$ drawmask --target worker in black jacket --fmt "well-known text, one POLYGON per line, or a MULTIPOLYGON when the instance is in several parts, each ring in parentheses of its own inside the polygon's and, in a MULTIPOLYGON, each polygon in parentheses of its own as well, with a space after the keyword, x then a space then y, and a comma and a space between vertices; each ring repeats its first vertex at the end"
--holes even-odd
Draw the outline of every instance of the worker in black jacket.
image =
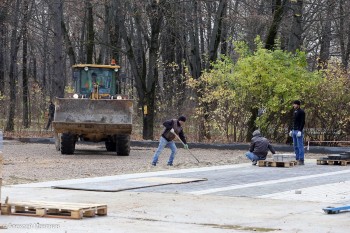
POLYGON ((295 100, 293 103, 294 112, 293 116, 293 120, 292 129, 289 134, 293 139, 294 150, 296 155, 296 161, 297 159, 299 165, 304 165, 304 135, 303 131, 305 123, 305 112, 300 107, 301 103, 299 100, 295 100))
POLYGON ((168 161, 167 165, 172 167, 173 163, 173 162, 176 152, 177 149, 174 141, 173 140, 175 139, 176 135, 178 135, 184 144, 185 149, 188 149, 188 147, 182 126, 183 126, 186 120, 186 116, 181 116, 177 119, 175 119, 169 120, 164 122, 163 125, 165 128, 160 138, 159 145, 153 157, 152 166, 156 166, 160 154, 167 145, 169 146, 171 150, 171 154, 168 161))
POLYGON ((55 106, 51 100, 49 107, 48 120, 48 121, 46 126, 45 129, 48 130, 51 124, 54 119, 55 110, 55 106))
POLYGON ((249 150, 250 151, 246 153, 246 157, 252 161, 252 165, 256 165, 258 160, 265 160, 269 150, 273 153, 271 154, 275 154, 275 151, 273 147, 266 138, 262 136, 259 130, 255 130, 253 133, 253 138, 252 138, 249 150))

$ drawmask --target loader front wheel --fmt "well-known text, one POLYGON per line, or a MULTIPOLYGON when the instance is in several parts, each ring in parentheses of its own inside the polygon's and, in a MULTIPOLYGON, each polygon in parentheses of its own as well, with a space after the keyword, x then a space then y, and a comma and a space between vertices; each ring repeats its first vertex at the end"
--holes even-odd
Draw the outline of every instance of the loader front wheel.
POLYGON ((112 141, 105 141, 105 146, 107 151, 116 151, 116 142, 112 141))
POLYGON ((116 149, 117 155, 122 156, 129 156, 130 152, 130 135, 117 135, 116 138, 116 149))
POLYGON ((75 139, 74 135, 67 133, 63 133, 61 136, 61 154, 65 154, 69 155, 70 154, 74 154, 75 148, 75 139))

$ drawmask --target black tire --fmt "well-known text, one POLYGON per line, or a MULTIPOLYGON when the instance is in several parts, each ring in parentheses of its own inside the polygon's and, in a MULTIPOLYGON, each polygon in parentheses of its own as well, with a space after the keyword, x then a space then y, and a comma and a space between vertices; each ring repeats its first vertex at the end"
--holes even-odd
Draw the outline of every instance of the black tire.
POLYGON ((130 152, 130 135, 117 135, 116 138, 116 149, 117 155, 122 156, 129 156, 130 152))
POLYGON ((74 135, 67 133, 63 133, 61 136, 61 154, 65 154, 69 155, 70 154, 74 154, 75 148, 75 141, 76 143, 75 137, 74 135))
POLYGON ((110 141, 105 141, 105 144, 107 151, 116 151, 116 142, 110 141))

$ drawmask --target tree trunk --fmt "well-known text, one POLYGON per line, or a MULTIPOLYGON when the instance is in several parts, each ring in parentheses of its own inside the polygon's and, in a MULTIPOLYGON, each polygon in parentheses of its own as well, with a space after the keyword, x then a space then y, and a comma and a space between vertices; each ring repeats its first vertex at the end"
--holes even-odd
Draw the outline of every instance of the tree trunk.
POLYGON ((339 16, 340 14, 339 21, 339 27, 338 32, 339 34, 340 48, 342 63, 344 69, 348 69, 348 64, 350 53, 350 24, 349 22, 346 29, 345 23, 346 21, 346 15, 344 11, 345 0, 340 0, 339 3, 339 16))
POLYGON ((61 23, 62 27, 62 31, 64 36, 64 40, 65 40, 67 53, 70 60, 70 64, 71 66, 75 64, 76 64, 76 58, 73 46, 71 41, 65 24, 63 18, 61 23))
POLYGON ((276 0, 275 2, 274 11, 273 20, 271 24, 270 28, 268 32, 266 41, 265 46, 265 48, 271 50, 274 48, 276 39, 280 24, 282 20, 285 6, 287 0, 276 0))
POLYGON ((302 45, 302 35, 303 31, 302 26, 302 20, 303 4, 303 0, 292 1, 293 21, 292 26, 289 38, 288 45, 288 51, 293 53, 297 50, 301 50, 300 49, 302 45))
POLYGON ((24 127, 25 128, 29 128, 29 103, 28 76, 27 70, 28 42, 28 30, 27 23, 29 20, 29 5, 28 0, 24 0, 23 2, 24 16, 23 15, 22 30, 23 38, 22 43, 23 47, 22 58, 23 67, 22 74, 22 102, 23 110, 22 117, 23 115, 22 123, 24 127))
POLYGON ((63 49, 63 38, 62 27, 61 22, 62 24, 63 10, 63 0, 54 0, 54 3, 52 4, 53 16, 53 28, 54 36, 53 61, 53 80, 51 88, 51 97, 64 97, 65 79, 63 64, 64 64, 63 55, 62 53, 63 49))
POLYGON ((255 119, 256 120, 258 116, 258 108, 251 108, 250 113, 251 111, 251 115, 247 124, 248 130, 246 140, 247 142, 251 141, 253 131, 256 129, 255 119))
MULTIPOLYGON (((116 59, 117 63, 121 62, 120 61, 120 52, 122 44, 120 40, 120 33, 118 21, 118 17, 117 16, 118 12, 116 11, 109 11, 112 16, 110 16, 114 19, 110 21, 114 22, 113 26, 111 26, 110 38, 110 42, 112 46, 112 52, 111 50, 112 57, 110 57, 116 59)), ((111 5, 113 9, 117 9, 116 2, 117 1, 112 1, 111 5)))
POLYGON ((219 45, 221 38, 222 26, 224 18, 226 14, 227 4, 227 0, 220 0, 220 2, 217 10, 213 28, 211 35, 211 37, 209 47, 209 62, 213 62, 216 61, 217 57, 217 53, 219 45))
POLYGON ((326 16, 325 21, 322 28, 321 42, 320 55, 318 67, 318 69, 326 69, 327 67, 328 60, 330 56, 330 50, 332 35, 332 17, 333 11, 335 7, 335 0, 327 0, 327 3, 325 11, 326 11, 326 16))
POLYGON ((5 20, 5 10, 0 8, 0 95, 3 95, 5 90, 5 68, 6 70, 5 63, 6 45, 6 31, 7 29, 4 22, 5 20))
POLYGON ((198 24, 198 18, 197 16, 198 6, 196 1, 194 1, 192 7, 189 9, 192 9, 192 13, 190 10, 189 12, 187 18, 188 16, 188 21, 190 25, 188 33, 189 33, 190 46, 189 59, 191 73, 193 77, 193 78, 197 79, 200 77, 201 73, 201 59, 199 49, 199 40, 198 29, 199 31, 198 24))
MULTIPOLYGON (((11 35, 10 61, 9 77, 10 81, 9 83, 10 85, 10 102, 8 108, 8 116, 5 131, 14 131, 14 123, 16 107, 16 90, 17 92, 16 83, 16 74, 15 76, 17 61, 17 53, 19 48, 20 36, 17 34, 19 22, 19 14, 13 14, 13 25, 11 35)), ((16 0, 15 6, 13 10, 13 12, 19 12, 20 8, 20 0, 16 0)))
POLYGON ((93 60, 94 44, 94 26, 93 13, 93 9, 92 5, 91 0, 87 0, 87 33, 86 52, 86 63, 89 64, 93 64, 93 60))

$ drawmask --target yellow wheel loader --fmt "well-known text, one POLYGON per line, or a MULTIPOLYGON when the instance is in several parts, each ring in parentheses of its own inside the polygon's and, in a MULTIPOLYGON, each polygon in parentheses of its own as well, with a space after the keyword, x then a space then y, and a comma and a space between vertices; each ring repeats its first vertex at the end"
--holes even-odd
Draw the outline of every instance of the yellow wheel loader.
POLYGON ((63 98, 55 98, 55 113, 53 123, 56 149, 63 154, 74 154, 75 146, 78 141, 103 142, 104 140, 107 151, 115 151, 117 155, 129 156, 130 150, 130 136, 132 129, 133 100, 128 98, 128 96, 118 93, 118 82, 116 79, 116 74, 121 67, 113 63, 109 65, 81 64, 73 65, 73 81, 75 93, 68 94, 63 98))

